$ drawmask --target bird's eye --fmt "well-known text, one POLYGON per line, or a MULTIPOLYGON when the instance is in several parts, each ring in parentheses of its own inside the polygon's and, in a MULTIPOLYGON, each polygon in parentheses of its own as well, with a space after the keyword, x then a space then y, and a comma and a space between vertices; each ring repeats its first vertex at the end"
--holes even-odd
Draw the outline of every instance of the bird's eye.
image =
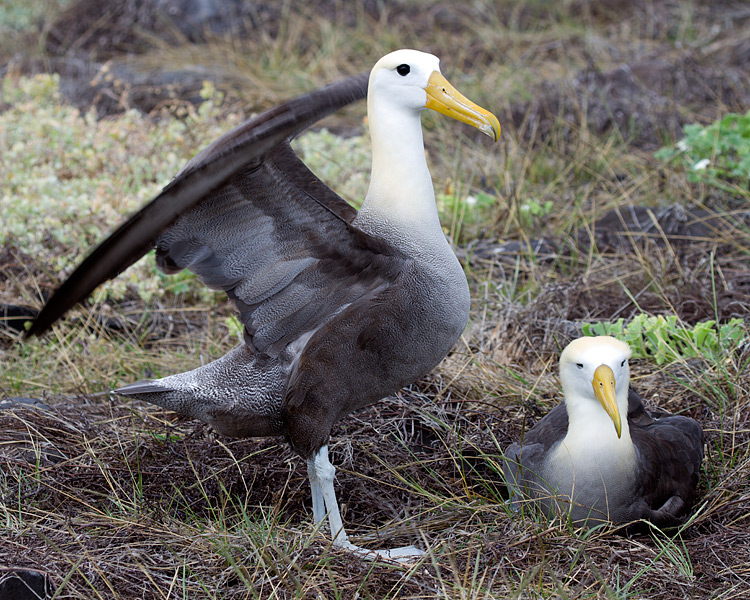
POLYGON ((407 64, 400 64, 396 69, 399 75, 404 76, 406 76, 410 71, 410 66, 407 64))
POLYGON ((584 365, 581 363, 576 363, 576 365, 579 369, 583 369, 584 365))
POLYGON ((621 367, 624 367, 627 362, 627 359, 624 359, 621 363, 621 367))

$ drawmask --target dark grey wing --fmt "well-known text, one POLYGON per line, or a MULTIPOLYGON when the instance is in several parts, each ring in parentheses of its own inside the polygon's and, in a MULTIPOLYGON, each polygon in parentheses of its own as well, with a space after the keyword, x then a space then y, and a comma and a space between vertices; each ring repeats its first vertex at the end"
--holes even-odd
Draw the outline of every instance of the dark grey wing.
POLYGON ((515 443, 504 450, 503 473, 510 501, 514 509, 518 509, 523 499, 529 495, 534 496, 541 488, 540 482, 542 481, 541 468, 547 453, 546 449, 540 443, 531 443, 524 440, 524 445, 515 443))
MULTIPOLYGON (((523 439, 523 444, 532 443, 540 444, 546 451, 567 434, 568 422, 568 417, 565 404, 561 403, 536 423, 526 434, 523 439)), ((630 427, 645 427, 655 423, 654 418, 646 411, 641 399, 631 386, 628 397, 628 422, 630 427)), ((670 413, 660 413, 666 416, 670 413)))
POLYGON ((631 427, 645 427, 654 423, 656 419, 671 416, 669 412, 656 407, 652 407, 647 411, 639 394, 630 386, 628 397, 628 419, 631 427))
POLYGON ((560 403, 534 425, 525 435, 522 441, 522 445, 531 444, 539 444, 546 452, 556 443, 562 439, 567 434, 568 424, 568 417, 566 408, 564 403, 560 403))
POLYGON ((654 418, 646 411, 640 398, 632 389, 629 399, 629 410, 640 417, 630 422, 632 439, 637 452, 639 469, 638 486, 634 492, 642 507, 642 517, 660 526, 669 526, 679 524, 680 518, 689 508, 693 501, 703 455, 703 434, 701 426, 692 418, 660 412, 664 416, 654 418))
MULTIPOLYGON (((90 253, 74 272, 54 293, 33 323, 26 335, 41 335, 71 307, 87 297, 97 286, 120 273, 151 249, 157 237, 178 218, 239 173, 247 177, 262 165, 278 146, 324 116, 354 101, 365 97, 367 88, 367 73, 348 78, 292 100, 261 114, 222 136, 190 161, 174 180, 152 201, 131 217, 90 253)), ((334 212, 343 210, 342 219, 347 218, 347 212, 338 201, 333 201, 329 209, 334 212)), ((300 189, 309 192, 320 189, 321 183, 308 183, 308 190, 302 181, 300 189)), ((320 193, 317 199, 324 203, 330 199, 329 193, 320 193)))
POLYGON ((646 410, 642 400, 637 392, 631 387, 628 389, 628 419, 629 427, 646 427, 654 423, 654 418, 646 410))
POLYGON ((406 257, 386 244, 359 231, 347 222, 350 215, 341 213, 331 200, 321 201, 315 193, 316 179, 297 158, 286 142, 278 146, 261 165, 237 174, 180 218, 157 239, 157 264, 168 273, 188 268, 208 286, 224 290, 237 306, 245 329, 245 341, 251 349, 275 356, 294 340, 314 331, 333 316, 362 297, 387 288, 401 270, 406 257))
POLYGON ((568 426, 568 416, 564 403, 561 403, 536 423, 524 436, 520 443, 514 443, 505 450, 504 473, 511 501, 517 504, 517 497, 522 490, 527 492, 531 489, 533 493, 542 489, 541 480, 541 471, 543 463, 551 447, 566 435, 568 426))
MULTIPOLYGON (((534 461, 541 461, 547 454, 549 450, 567 434, 568 424, 568 415, 564 403, 560 403, 534 425, 524 436, 520 444, 513 444, 506 452, 506 458, 511 449, 514 455, 523 456, 524 464, 534 464, 534 461)), ((630 388, 629 393, 628 420, 632 429, 634 421, 642 426, 655 422, 645 410, 639 396, 630 388)))

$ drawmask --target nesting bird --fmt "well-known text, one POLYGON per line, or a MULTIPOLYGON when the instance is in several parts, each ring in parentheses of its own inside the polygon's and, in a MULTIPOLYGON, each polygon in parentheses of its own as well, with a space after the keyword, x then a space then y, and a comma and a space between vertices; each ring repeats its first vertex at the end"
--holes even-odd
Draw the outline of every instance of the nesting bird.
POLYGON ((629 360, 631 353, 628 344, 607 336, 578 338, 566 347, 560 357, 560 375, 565 401, 556 407, 528 431, 520 444, 513 444, 505 452, 504 472, 514 503, 527 496, 533 499, 547 516, 562 515, 576 525, 594 526, 603 523, 622 525, 639 520, 647 520, 659 526, 673 526, 679 524, 692 503, 703 456, 703 436, 700 424, 687 417, 665 413, 649 415, 638 395, 630 386, 629 360))
POLYGON ((496 140, 501 130, 496 117, 458 93, 441 74, 437 57, 413 50, 399 50, 379 59, 367 79, 356 76, 273 108, 224 135, 192 159, 162 193, 100 243, 49 300, 28 333, 40 335, 71 306, 87 297, 97 285, 113 277, 155 246, 157 263, 167 274, 189 268, 209 287, 224 290, 237 306, 244 329, 244 343, 217 360, 189 372, 127 385, 116 393, 142 399, 211 424, 220 433, 235 437, 283 435, 307 462, 315 522, 327 516, 334 544, 368 557, 401 558, 421 553, 414 547, 377 551, 365 550, 350 543, 342 523, 333 485, 335 470, 328 459, 327 445, 333 424, 352 411, 379 400, 430 371, 447 354, 467 324, 470 294, 464 273, 442 231, 424 150, 420 114, 426 107, 470 124, 496 140), (370 186, 359 213, 315 177, 291 150, 289 139, 325 115, 366 95, 373 156, 370 186))

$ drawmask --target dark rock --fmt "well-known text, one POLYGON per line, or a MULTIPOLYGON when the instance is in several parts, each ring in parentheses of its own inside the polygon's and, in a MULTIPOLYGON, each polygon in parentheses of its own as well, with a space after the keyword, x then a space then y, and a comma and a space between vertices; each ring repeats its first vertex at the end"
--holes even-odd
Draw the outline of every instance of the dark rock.
MULTIPOLYGON (((659 245, 710 242, 722 242, 722 233, 750 225, 750 211, 739 211, 732 215, 717 213, 701 208, 681 205, 676 203, 662 208, 651 208, 643 206, 625 205, 612 210, 596 221, 592 229, 595 240, 600 250, 607 248, 622 249, 632 249, 634 243, 649 238, 659 245)), ((578 237, 580 247, 588 247, 590 243, 590 236, 587 230, 580 230, 578 237)))
POLYGON ((34 408, 49 411, 53 409, 45 404, 42 400, 33 398, 23 397, 13 397, 0 400, 0 410, 8 409, 18 407, 34 408))
POLYGON ((46 39, 46 51, 53 56, 85 54, 94 60, 103 61, 120 54, 142 53, 154 48, 158 38, 160 44, 177 45, 186 42, 204 42, 207 34, 242 36, 259 27, 267 27, 279 21, 280 8, 273 3, 247 2, 240 0, 121 0, 104 3, 94 0, 77 0, 52 25, 46 39))
POLYGON ((23 569, 11 569, 0 569, 0 600, 37 600, 49 598, 53 593, 53 587, 47 574, 38 571, 23 569))
POLYGON ((502 241, 482 239, 472 241, 465 247, 457 247, 455 251, 460 260, 468 260, 477 259, 484 260, 492 260, 509 263, 513 263, 520 257, 533 258, 535 262, 543 262, 553 260, 558 256, 559 248, 553 241, 545 238, 541 238, 533 240, 516 240, 502 241))
POLYGON ((39 311, 31 307, 19 305, 7 304, 9 305, 0 305, 0 330, 6 329, 19 333, 25 332, 24 323, 35 318, 39 311))
POLYGON ((712 62, 686 55, 672 58, 649 58, 604 72, 591 68, 579 72, 573 79, 543 84, 543 89, 530 102, 514 105, 511 110, 512 121, 527 137, 533 132, 535 142, 544 141, 554 132, 566 138, 575 139, 583 118, 592 132, 601 136, 617 130, 632 146, 654 151, 667 141, 681 137, 684 124, 698 120, 699 116, 708 121, 732 110, 744 113, 750 102, 750 81, 746 68, 731 66, 719 68, 712 62))

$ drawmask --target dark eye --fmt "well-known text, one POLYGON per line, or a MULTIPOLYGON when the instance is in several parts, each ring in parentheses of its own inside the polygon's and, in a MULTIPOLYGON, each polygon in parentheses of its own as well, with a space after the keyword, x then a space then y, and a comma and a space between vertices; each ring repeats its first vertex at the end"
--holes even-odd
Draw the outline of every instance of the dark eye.
POLYGON ((406 64, 400 64, 396 69, 399 75, 404 76, 406 76, 410 71, 410 66, 406 64))
POLYGON ((579 369, 583 369, 584 365, 581 363, 576 363, 576 365, 579 369))
POLYGON ((622 361, 621 366, 622 367, 624 367, 627 361, 627 359, 626 359, 622 361))

